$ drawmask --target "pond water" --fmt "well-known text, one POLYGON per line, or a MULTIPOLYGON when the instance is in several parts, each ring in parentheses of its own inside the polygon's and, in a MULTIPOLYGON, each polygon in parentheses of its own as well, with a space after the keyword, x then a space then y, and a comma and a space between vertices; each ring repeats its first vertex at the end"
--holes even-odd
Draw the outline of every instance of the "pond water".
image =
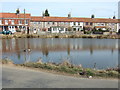
POLYGON ((16 39, 4 39, 0 40, 0 41, 2 45, 2 58, 8 58, 12 60, 13 60, 14 63, 19 64, 31 61, 34 62, 35 62, 41 58, 43 62, 49 62, 60 63, 64 61, 68 61, 73 64, 78 65, 82 64, 81 65, 86 68, 93 68, 94 66, 94 64, 97 69, 103 69, 107 68, 116 67, 118 66, 118 39, 91 39, 73 38, 48 38, 44 39, 40 38, 20 38, 16 39), (29 49, 32 50, 29 52, 24 50, 29 49))

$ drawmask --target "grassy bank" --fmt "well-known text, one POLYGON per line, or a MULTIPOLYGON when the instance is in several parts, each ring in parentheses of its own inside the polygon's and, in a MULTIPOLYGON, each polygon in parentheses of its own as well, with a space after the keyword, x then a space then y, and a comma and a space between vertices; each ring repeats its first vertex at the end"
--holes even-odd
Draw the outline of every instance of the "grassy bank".
POLYGON ((33 63, 35 62, 28 62, 24 64, 12 64, 14 63, 10 60, 0 60, 2 64, 5 64, 10 65, 8 64, 12 65, 11 64, 16 66, 20 66, 24 67, 33 68, 41 69, 51 71, 62 73, 64 73, 72 75, 76 75, 81 77, 94 78, 119 78, 120 74, 119 70, 117 69, 113 69, 99 70, 88 68, 84 68, 80 66, 77 66, 73 65, 66 61, 63 62, 58 64, 52 63, 44 63, 40 61, 33 63))
POLYGON ((28 34, 16 34, 12 35, 1 35, 1 38, 4 39, 17 38, 92 38, 105 39, 103 38, 108 39, 120 39, 120 35, 87 35, 73 34, 48 34, 42 35, 32 34, 26 35, 28 34))

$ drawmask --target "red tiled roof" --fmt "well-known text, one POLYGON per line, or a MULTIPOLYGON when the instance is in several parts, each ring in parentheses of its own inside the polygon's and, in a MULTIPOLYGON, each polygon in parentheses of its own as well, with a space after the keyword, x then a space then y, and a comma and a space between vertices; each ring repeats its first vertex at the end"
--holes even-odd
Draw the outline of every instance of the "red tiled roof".
MULTIPOLYGON (((87 22, 102 23, 118 23, 119 22, 120 24, 120 19, 114 19, 100 18, 92 18, 94 19, 90 18, 85 18, 71 17, 72 18, 64 17, 46 17, 38 16, 40 17, 36 16, 31 16, 31 14, 25 14, 25 18, 30 18, 32 22, 33 21, 41 21, 46 22, 50 21, 59 22, 87 22)), ((17 13, 0 13, 0 18, 24 18, 24 14, 22 13, 21 13, 18 15, 15 14, 17 13)))
POLYGON ((101 23, 118 23, 118 20, 120 22, 118 19, 113 19, 99 18, 92 18, 94 19, 90 18, 78 18, 74 17, 70 18, 66 17, 41 17, 35 16, 31 16, 31 21, 41 21, 45 22, 49 21, 60 22, 92 22, 96 23, 94 22, 98 23, 96 22, 101 23))
MULTIPOLYGON (((22 13, 18 15, 15 13, 0 13, 0 18, 19 18, 17 17, 22 18, 24 18, 24 14, 22 13)), ((31 15, 29 14, 25 14, 25 18, 31 18, 31 15)))

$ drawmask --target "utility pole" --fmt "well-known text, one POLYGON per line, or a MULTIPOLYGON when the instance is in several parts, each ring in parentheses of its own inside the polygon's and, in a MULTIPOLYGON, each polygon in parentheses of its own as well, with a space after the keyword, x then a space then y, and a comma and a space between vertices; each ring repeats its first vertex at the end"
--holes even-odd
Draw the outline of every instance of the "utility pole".
POLYGON ((2 31, 6 30, 4 29, 4 25, 5 21, 3 17, 2 18, 2 27, 3 25, 2 31), (4 20, 4 21, 3 22, 3 20, 4 20))
POLYGON ((24 31, 26 34, 27 27, 26 29, 25 22, 26 24, 25 17, 26 17, 25 14, 25 8, 24 11, 24 31))

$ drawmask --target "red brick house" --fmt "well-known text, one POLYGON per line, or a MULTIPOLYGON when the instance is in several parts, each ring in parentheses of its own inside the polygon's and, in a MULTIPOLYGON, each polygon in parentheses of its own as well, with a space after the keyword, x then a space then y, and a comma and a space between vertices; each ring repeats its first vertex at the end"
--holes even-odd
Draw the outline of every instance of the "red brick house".
POLYGON ((28 28, 30 24, 31 14, 27 14, 19 13, 21 14, 11 13, 0 13, 0 30, 9 30, 15 32, 17 31, 15 30, 18 30, 23 31, 27 29, 27 26, 28 28))

